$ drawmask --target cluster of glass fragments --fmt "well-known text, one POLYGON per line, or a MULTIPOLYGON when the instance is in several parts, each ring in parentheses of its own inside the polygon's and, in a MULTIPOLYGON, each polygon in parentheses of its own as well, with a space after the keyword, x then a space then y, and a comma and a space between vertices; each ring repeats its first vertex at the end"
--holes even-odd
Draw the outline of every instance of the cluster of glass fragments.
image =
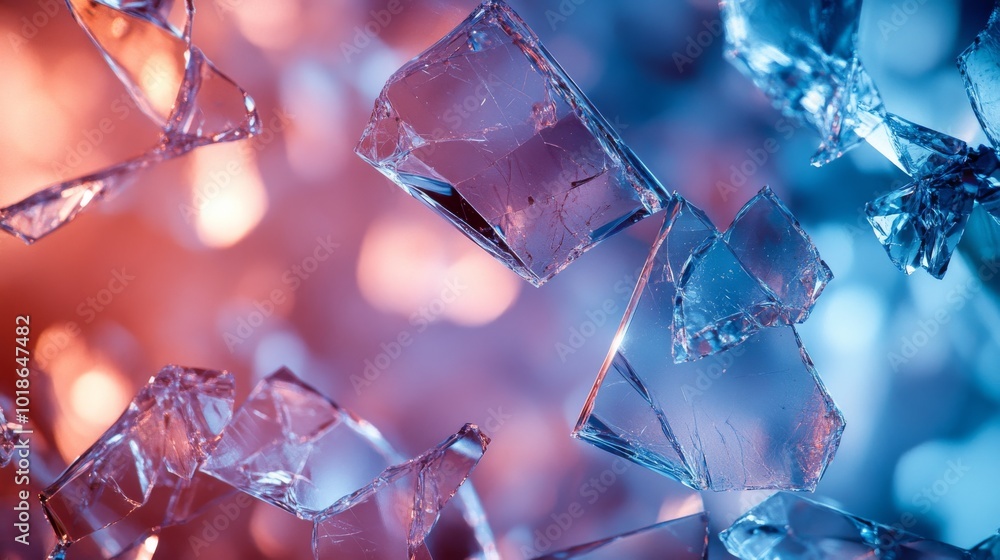
MULTIPOLYGON (((664 218, 613 344, 573 435, 699 490, 813 490, 836 453, 845 422, 817 375, 794 326, 805 320, 833 274, 788 208, 765 186, 721 232, 704 213, 656 180, 504 1, 486 0, 467 20, 388 79, 357 149, 358 154, 532 284, 541 285, 601 240, 656 212, 664 218)), ((474 425, 466 425, 439 445, 408 461, 398 455, 373 426, 332 402, 283 368, 262 381, 236 410, 233 377, 227 372, 169 366, 150 379, 117 422, 40 496, 59 543, 50 558, 129 558, 163 528, 188 522, 214 504, 243 492, 312 523, 315 558, 435 558, 434 528, 441 515, 459 516, 470 534, 467 558, 497 559, 496 547, 468 479, 491 441, 474 425)), ((826 164, 866 139, 912 177, 913 183, 870 204, 868 217, 893 261, 908 273, 919 267, 941 277, 975 202, 1000 217, 995 171, 1000 167, 993 147, 976 148, 888 113, 856 54, 859 1, 736 0, 722 4, 731 55, 784 110, 814 125, 824 140, 813 162, 826 164)), ((177 10, 171 1, 70 0, 73 12, 145 113, 164 129, 159 144, 144 155, 87 177, 51 187, 0 212, 0 226, 30 243, 70 220, 92 200, 119 186, 138 169, 203 145, 248 137, 260 127, 251 97, 215 69, 191 42, 192 3, 177 10), (184 62, 174 79, 176 99, 152 98, 136 78, 138 60, 153 51, 170 53, 184 62)), ((737 520, 722 536, 727 549, 741 558, 997 558, 998 536, 967 552, 863 520, 787 493, 778 493, 737 520)), ((708 549, 708 516, 702 513, 568 549, 541 558, 706 558, 708 549)), ((994 145, 999 134, 995 108, 997 17, 960 60, 976 112, 994 145)), ((14 435, 1 415, 0 464, 8 459, 14 435)))

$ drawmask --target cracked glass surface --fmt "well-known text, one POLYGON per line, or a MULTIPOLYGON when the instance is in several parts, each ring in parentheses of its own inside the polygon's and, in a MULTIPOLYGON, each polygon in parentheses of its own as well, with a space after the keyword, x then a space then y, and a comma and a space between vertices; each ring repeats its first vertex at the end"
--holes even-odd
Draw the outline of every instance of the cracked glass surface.
POLYGON ((513 10, 500 0, 487 0, 449 34, 394 74, 376 101, 373 114, 355 151, 400 187, 436 211, 507 266, 538 287, 595 244, 662 208, 669 196, 513 10))
POLYGON ((631 532, 622 534, 537 557, 533 560, 619 560, 625 558, 632 560, 658 560, 666 558, 673 560, 703 560, 707 558, 708 544, 708 516, 704 512, 682 518, 666 521, 631 532))
POLYGON ((475 425, 467 424, 458 432, 427 452, 407 462, 387 468, 369 484, 340 500, 315 518, 313 538, 314 555, 317 560, 329 558, 364 558, 368 560, 392 560, 403 558, 414 560, 431 560, 433 556, 425 541, 433 529, 441 511, 456 494, 485 453, 490 440, 475 425))
POLYGON ((720 3, 727 41, 727 57, 761 89, 765 92, 784 113, 807 122, 819 132, 822 142, 812 161, 815 166, 830 162, 861 142, 881 120, 884 110, 881 97, 858 57, 857 40, 862 1, 829 2, 824 0, 726 0, 720 3))
POLYGON ((136 174, 150 165, 180 156, 201 146, 247 138, 260 132, 260 123, 254 101, 247 93, 218 70, 191 41, 194 8, 191 0, 175 4, 174 0, 153 0, 130 2, 106 0, 67 0, 74 18, 91 39, 144 114, 163 129, 158 143, 139 156, 88 175, 52 185, 20 201, 0 210, 0 228, 30 245, 70 221, 92 203, 124 187, 134 179, 136 174))
POLYGON ((647 260, 615 340, 574 431, 574 436, 675 479, 693 488, 714 490, 779 489, 812 490, 836 452, 844 425, 843 418, 823 386, 793 326, 767 328, 747 336, 742 343, 699 360, 676 364, 666 341, 671 340, 674 322, 676 289, 671 272, 680 256, 696 244, 706 225, 688 203, 678 198, 667 211, 667 218, 647 260))
POLYGON ((203 496, 213 495, 205 490, 216 485, 212 479, 197 470, 211 451, 216 438, 232 415, 234 388, 233 377, 229 372, 166 366, 142 388, 119 419, 52 484, 40 495, 45 514, 55 532, 60 545, 52 555, 59 557, 67 552, 93 551, 70 557, 118 557, 136 549, 161 528, 188 520, 213 502, 204 501, 203 496))
POLYGON ((778 493, 759 504, 734 522, 720 537, 729 552, 743 560, 759 560, 779 558, 790 560, 861 560, 873 558, 903 558, 915 560, 995 560, 989 550, 990 542, 986 541, 971 551, 921 537, 912 533, 853 516, 834 508, 789 493, 778 493))

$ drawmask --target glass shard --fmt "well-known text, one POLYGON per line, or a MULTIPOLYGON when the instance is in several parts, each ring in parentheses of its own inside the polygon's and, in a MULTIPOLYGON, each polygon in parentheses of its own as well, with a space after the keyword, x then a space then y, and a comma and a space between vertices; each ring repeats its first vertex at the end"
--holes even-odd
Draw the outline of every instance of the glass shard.
POLYGON ((315 518, 313 542, 315 558, 364 558, 368 560, 394 560, 400 558, 431 560, 432 556, 425 543, 439 516, 440 512, 458 491, 482 457, 490 440, 473 425, 466 425, 457 433, 417 458, 385 470, 368 485, 340 500, 315 518))
POLYGON ((660 560, 666 558, 673 560, 702 560, 707 558, 708 542, 708 517, 704 512, 679 519, 663 522, 635 531, 538 557, 534 560, 617 560, 625 558, 632 560, 660 560))
POLYGON ((1000 148, 1000 64, 1000 7, 995 6, 986 28, 977 37, 974 42, 958 57, 958 65, 965 82, 967 93, 979 122, 994 148, 1000 148))
POLYGON ((356 150, 359 155, 410 194, 428 205, 510 268, 538 287, 594 245, 630 224, 660 210, 670 197, 545 49, 519 16, 501 0, 487 0, 447 36, 395 73, 386 83, 356 150))
POLYGON ((678 363, 700 358, 734 347, 762 328, 804 321, 832 275, 813 244, 786 207, 768 187, 764 188, 742 208, 724 235, 719 235, 714 227, 702 225, 707 220, 688 203, 680 202, 675 213, 669 213, 665 227, 671 230, 667 239, 666 276, 675 280, 676 295, 674 312, 673 355, 678 363), (683 263, 680 274, 675 273, 678 263, 683 263))
POLYGON ((30 244, 70 221, 90 203, 103 197, 108 191, 122 187, 138 171, 152 164, 182 155, 200 146, 249 138, 260 131, 260 122, 253 99, 242 89, 215 68, 199 49, 189 41, 194 10, 191 0, 185 0, 183 13, 172 0, 119 1, 109 0, 67 0, 74 18, 90 37, 143 113, 164 129, 159 143, 138 157, 87 176, 52 185, 21 201, 0 210, 0 228, 30 244))
POLYGON ((780 303, 790 322, 800 323, 807 319, 815 302, 833 276, 829 268, 819 255, 818 251, 791 212, 767 186, 744 206, 725 233, 724 239, 745 269, 765 285, 780 303))
MULTIPOLYGON (((814 488, 837 448, 844 425, 843 419, 819 380, 795 330, 788 325, 769 328, 748 336, 742 344, 693 362, 676 363, 665 341, 673 339, 675 286, 669 273, 674 223, 691 223, 683 216, 688 205, 679 199, 667 211, 667 218, 647 260, 615 340, 573 434, 604 449, 676 479, 695 489, 734 490, 773 488, 807 490, 814 488)), ((689 228, 680 230, 688 238, 689 228)))
POLYGON ((910 176, 916 178, 931 176, 964 161, 970 152, 966 143, 958 139, 904 119, 892 113, 887 113, 885 120, 865 139, 885 157, 910 176))
POLYGON ((207 488, 212 484, 211 479, 198 473, 198 467, 210 452, 218 435, 232 415, 234 387, 232 375, 226 372, 166 366, 135 397, 127 410, 104 435, 72 464, 41 495, 44 512, 56 533, 60 546, 55 553, 86 537, 106 557, 115 557, 138 547, 161 527, 181 522, 195 515, 207 488))
POLYGON ((799 118, 814 126, 823 140, 812 162, 818 166, 832 161, 862 141, 883 120, 884 108, 880 95, 858 58, 857 37, 862 2, 858 0, 841 2, 785 0, 734 0, 721 3, 730 60, 775 102, 785 114, 799 118))
POLYGON ((735 521, 720 537, 729 552, 744 560, 760 560, 772 558, 822 560, 866 560, 872 558, 903 558, 917 560, 973 560, 969 552, 946 544, 934 541, 897 529, 852 516, 836 509, 787 493, 777 493, 735 521))
POLYGON ((996 560, 1000 559, 1000 531, 998 533, 988 538, 974 547, 972 550, 973 556, 975 560, 996 560))
POLYGON ((204 472, 241 490, 305 519, 311 519, 339 499, 371 481, 379 472, 398 458, 374 427, 340 407, 300 380, 287 369, 282 368, 259 383, 222 433, 214 452, 200 469, 204 472))
POLYGON ((4 415, 2 408, 0 408, 0 468, 4 467, 12 461, 13 454, 18 438, 14 432, 16 425, 7 421, 4 415))

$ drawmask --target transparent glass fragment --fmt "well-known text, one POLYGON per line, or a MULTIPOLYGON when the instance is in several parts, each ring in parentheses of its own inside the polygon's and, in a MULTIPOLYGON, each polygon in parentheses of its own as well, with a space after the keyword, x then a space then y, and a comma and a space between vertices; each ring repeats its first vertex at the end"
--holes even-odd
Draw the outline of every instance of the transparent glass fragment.
POLYGON ((975 560, 996 560, 1000 559, 1000 531, 977 545, 972 550, 972 552, 975 560))
POLYGON ((7 421, 2 408, 0 408, 0 468, 4 467, 11 462, 18 438, 14 432, 16 425, 7 421))
POLYGON ((665 558, 672 560, 702 560, 707 558, 708 544, 708 517, 704 512, 679 519, 662 522, 642 529, 537 557, 535 560, 661 560, 665 558))
POLYGON ((536 286, 544 283, 592 246, 625 227, 661 209, 669 196, 545 49, 518 15, 500 0, 487 0, 451 33, 395 73, 386 83, 356 150, 359 155, 410 194, 431 207, 495 257, 536 286))
POLYGON ((963 162, 968 155, 969 149, 966 143, 958 139, 904 119, 892 113, 887 113, 885 120, 865 139, 888 159, 908 175, 915 178, 926 177, 963 162))
POLYGON ((858 58, 857 37, 862 1, 829 2, 824 0, 732 0, 721 3, 729 59, 776 103, 784 113, 801 119, 813 126, 820 134, 822 142, 812 162, 818 166, 832 161, 862 141, 879 123, 885 114, 881 97, 858 58))
POLYGON ((986 28, 980 33, 972 44, 958 57, 958 65, 965 82, 966 90, 978 120, 994 148, 1000 148, 1000 63, 1000 10, 1000 6, 995 6, 986 28))
POLYGON ((439 445, 416 458, 385 470, 368 485, 340 500, 315 518, 313 542, 315 559, 338 558, 364 558, 368 560, 393 560, 401 558, 428 560, 433 558, 425 542, 437 521, 441 511, 455 495, 482 457, 490 440, 473 425, 468 425, 439 445))
MULTIPOLYGON (((774 488, 812 490, 835 453, 845 423, 819 379, 793 327, 785 326, 765 329, 748 336, 742 344, 692 362, 676 363, 666 342, 677 334, 673 332, 676 289, 670 275, 673 224, 691 224, 687 203, 677 200, 667 211, 667 218, 648 258, 612 347, 576 426, 574 436, 699 489, 724 490, 774 488)), ((689 239, 690 227, 684 227, 681 239, 689 239)))
POLYGON ((730 553, 744 560, 759 560, 779 558, 790 560, 865 560, 873 558, 894 558, 918 560, 974 560, 972 553, 943 543, 922 538, 914 534, 853 516, 833 508, 787 493, 778 493, 752 509, 733 523, 720 537, 730 553))
POLYGON ((54 554, 85 538, 105 557, 116 557, 135 549, 160 528, 187 520, 208 504, 202 498, 215 495, 206 490, 214 484, 210 478, 198 472, 198 468, 211 451, 217 437, 232 415, 234 387, 232 375, 227 372, 167 366, 156 375, 135 397, 127 410, 103 436, 66 469, 58 479, 41 494, 45 514, 56 533, 61 546, 54 554))
POLYGON ((140 156, 89 175, 52 185, 25 199, 0 210, 0 228, 30 244, 70 221, 90 204, 130 181, 137 172, 151 164, 180 156, 200 146, 249 138, 260 131, 260 123, 253 98, 215 68, 199 49, 189 42, 194 10, 191 0, 176 4, 173 0, 119 1, 109 0, 69 0, 68 4, 75 19, 87 33, 143 113, 164 129, 159 142, 140 156))

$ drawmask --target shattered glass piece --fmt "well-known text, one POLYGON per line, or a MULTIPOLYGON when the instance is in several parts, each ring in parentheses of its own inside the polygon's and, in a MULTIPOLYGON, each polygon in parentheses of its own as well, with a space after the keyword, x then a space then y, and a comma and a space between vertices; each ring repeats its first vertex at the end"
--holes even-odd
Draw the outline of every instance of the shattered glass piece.
POLYGON ((1000 559, 1000 532, 992 536, 975 546, 971 551, 973 554, 975 560, 996 560, 1000 559))
POLYGON ((201 467, 202 471, 245 492, 305 519, 310 519, 344 496, 367 484, 386 466, 400 459, 373 426, 340 407, 300 380, 287 369, 282 368, 259 383, 222 433, 214 452, 201 467))
POLYGON ((963 162, 969 154, 969 149, 966 143, 958 139, 904 119, 889 112, 884 121, 865 139, 894 164, 910 176, 916 178, 926 177, 963 162))
POLYGON ((766 93, 785 114, 799 118, 813 126, 820 134, 822 142, 812 164, 819 165, 832 161, 862 141, 881 121, 885 112, 880 95, 858 58, 857 39, 862 1, 829 2, 824 0, 730 0, 721 3, 727 43, 727 57, 762 90, 766 93))
POLYGON ((71 220, 91 203, 119 190, 130 184, 138 172, 151 164, 154 159, 147 155, 111 167, 90 175, 48 187, 11 206, 0 209, 0 227, 28 244, 33 243, 71 220))
POLYGON ((172 0, 67 0, 74 18, 88 34, 144 114, 164 129, 158 144, 140 156, 90 175, 53 185, 10 206, 0 209, 0 228, 30 244, 70 221, 91 203, 130 181, 139 170, 208 144, 240 140, 259 134, 261 125, 254 101, 246 92, 218 70, 190 40, 194 9, 191 0, 184 0, 183 10, 172 0))
POLYGON ((405 557, 414 560, 432 560, 431 555, 425 543, 437 520, 440 512, 456 493, 483 456, 490 441, 475 425, 467 424, 457 433, 417 458, 386 469, 368 485, 338 501, 315 518, 313 540, 314 558, 364 558, 368 560, 394 560, 405 557))
POLYGON ((720 537, 730 553, 744 560, 786 559, 833 560, 867 560, 873 558, 894 558, 920 560, 973 560, 969 552, 953 546, 923 538, 904 531, 853 516, 833 508, 787 493, 778 493, 763 502, 735 521, 720 537))
POLYGON ((211 451, 214 441, 232 415, 234 387, 232 375, 226 372, 167 366, 142 388, 119 419, 50 486, 42 492, 41 499, 45 514, 63 547, 86 538, 98 546, 105 557, 114 557, 134 549, 160 528, 193 516, 194 495, 202 495, 211 479, 197 472, 199 465, 211 451))
POLYGON ((487 0, 452 32, 391 76, 376 102, 373 113, 356 149, 359 155, 410 194, 431 207, 504 264, 538 287, 595 244, 662 208, 670 196, 544 48, 526 24, 501 0, 487 0))
POLYGON ((793 327, 783 326, 761 330, 736 347, 694 362, 675 363, 667 341, 672 339, 675 287, 668 272, 672 231, 686 204, 678 199, 667 211, 667 219, 650 253, 615 340, 574 431, 574 436, 701 490, 781 489, 812 490, 836 452, 845 423, 821 382, 793 327))
POLYGON ((12 458, 13 452, 18 439, 14 432, 16 425, 7 421, 4 415, 2 408, 0 408, 0 468, 4 467, 10 463, 12 458))
POLYGON ((936 177, 918 180, 868 203, 866 213, 878 239, 895 265, 908 275, 919 268, 923 268, 936 278, 943 278, 951 258, 963 234, 976 197, 980 190, 979 178, 967 170, 964 180, 953 183, 939 184, 936 177))
POLYGON ((995 6, 986 27, 975 40, 958 58, 958 65, 965 82, 967 93, 977 118, 994 148, 1000 148, 1000 63, 1000 10, 1000 6, 995 6))
POLYGON ((787 322, 783 315, 781 306, 744 267, 731 248, 720 238, 712 238, 694 251, 685 265, 677 282, 674 313, 673 356, 678 363, 700 358, 731 348, 741 343, 758 330, 787 322))
POLYGON ((636 531, 615 536, 535 558, 535 560, 619 560, 625 558, 632 560, 661 560, 665 558, 672 560, 703 560, 707 558, 708 542, 708 517, 704 512, 683 518, 662 522, 636 531))
POLYGON ((757 278, 774 294, 791 322, 800 323, 807 319, 815 302, 833 276, 831 271, 795 217, 769 187, 765 187, 743 207, 725 233, 724 239, 745 269, 757 278))

